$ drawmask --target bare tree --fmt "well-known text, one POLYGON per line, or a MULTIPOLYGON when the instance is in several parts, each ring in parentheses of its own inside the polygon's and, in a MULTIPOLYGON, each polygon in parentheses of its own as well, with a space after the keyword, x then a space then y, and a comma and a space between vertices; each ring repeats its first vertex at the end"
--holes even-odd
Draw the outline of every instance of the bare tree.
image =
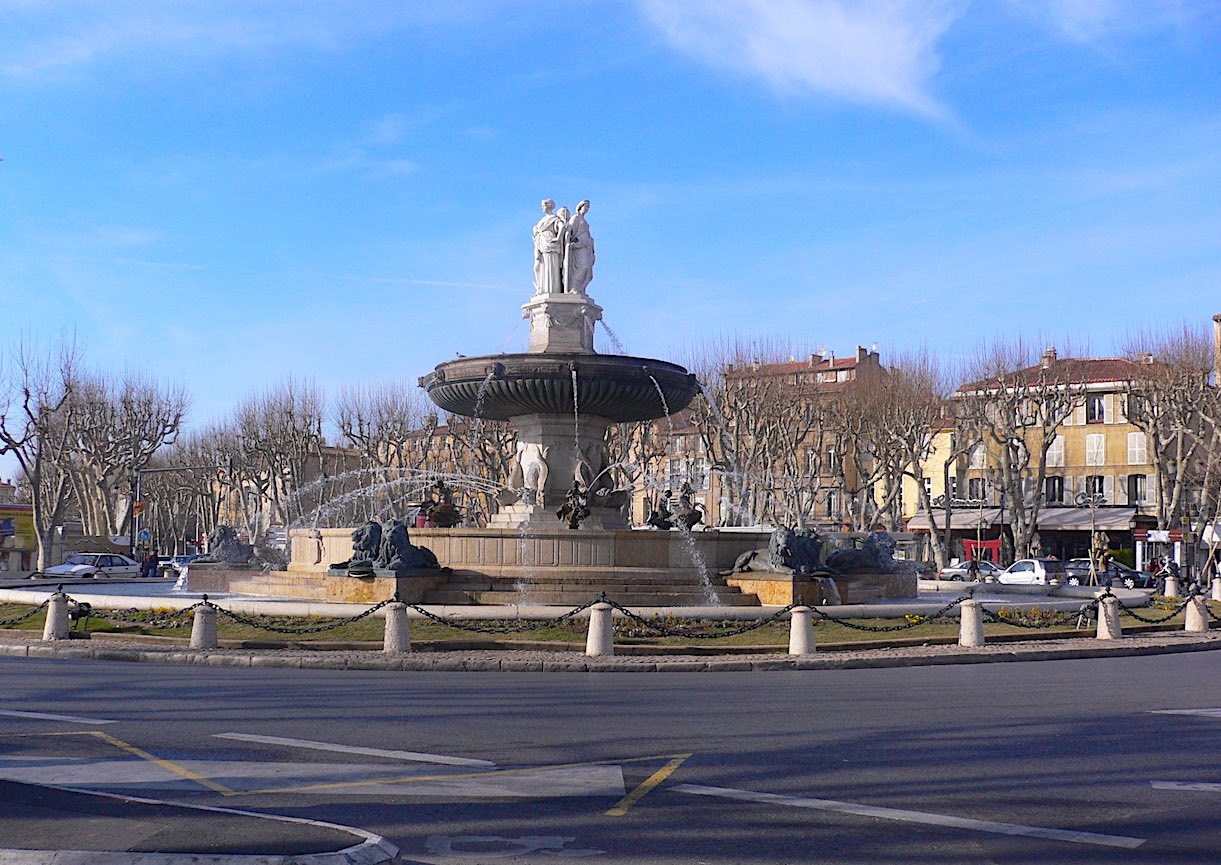
POLYGON ((1071 358, 1060 359, 1052 348, 1038 358, 1020 339, 1012 342, 996 342, 979 350, 967 369, 968 382, 955 394, 960 424, 965 430, 975 431, 999 462, 999 481, 1006 499, 1015 550, 1023 553, 1029 549, 1042 504, 1048 453, 1064 420, 1086 400, 1086 381, 1079 363, 1071 358))
POLYGON ((83 375, 69 400, 73 416, 71 450, 67 464, 61 467, 69 474, 86 533, 98 535, 121 535, 131 528, 131 503, 134 499, 133 478, 146 467, 159 449, 176 441, 187 406, 186 394, 180 387, 163 387, 142 377, 130 374, 117 381, 99 374, 83 375))
POLYGON ((12 454, 18 461, 29 489, 38 548, 38 569, 48 568, 53 528, 62 520, 70 500, 70 484, 66 473, 61 470, 70 443, 73 424, 71 398, 75 387, 78 358, 73 344, 62 344, 54 357, 42 356, 33 341, 23 339, 7 358, 0 358, 0 383, 0 454, 12 454))
POLYGON ((1129 420, 1147 434, 1157 475, 1156 502, 1158 526, 1163 529, 1177 526, 1192 504, 1198 508, 1200 502, 1188 502, 1189 493, 1199 494, 1199 485, 1205 477, 1216 478, 1214 447, 1217 437, 1216 389, 1209 384, 1214 360, 1212 343, 1206 331, 1185 326, 1180 329, 1161 333, 1147 332, 1130 337, 1124 351, 1134 361, 1133 374, 1128 383, 1125 411, 1129 420))
POLYGON ((230 505, 252 539, 261 541, 268 526, 274 523, 288 524, 304 516, 304 504, 292 495, 305 484, 310 474, 310 466, 322 464, 321 448, 324 444, 322 425, 325 414, 325 403, 321 393, 315 386, 289 378, 279 385, 247 398, 238 408, 231 425, 235 441, 233 490, 234 500, 230 505))

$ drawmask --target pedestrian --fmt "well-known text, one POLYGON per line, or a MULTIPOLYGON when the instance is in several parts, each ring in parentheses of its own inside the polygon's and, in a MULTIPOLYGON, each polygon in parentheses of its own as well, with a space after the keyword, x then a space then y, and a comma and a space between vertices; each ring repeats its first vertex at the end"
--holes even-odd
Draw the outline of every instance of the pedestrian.
POLYGON ((156 576, 157 566, 157 556, 155 550, 150 548, 144 558, 142 562, 141 576, 147 578, 151 578, 156 576))

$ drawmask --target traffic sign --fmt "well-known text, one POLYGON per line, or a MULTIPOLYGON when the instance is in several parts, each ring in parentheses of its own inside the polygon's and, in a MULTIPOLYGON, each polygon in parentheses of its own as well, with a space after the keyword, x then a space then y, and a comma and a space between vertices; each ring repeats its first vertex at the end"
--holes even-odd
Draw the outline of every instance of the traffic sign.
POLYGON ((143 529, 138 533, 138 537, 140 541, 147 541, 151 539, 151 531, 148 529, 143 529))

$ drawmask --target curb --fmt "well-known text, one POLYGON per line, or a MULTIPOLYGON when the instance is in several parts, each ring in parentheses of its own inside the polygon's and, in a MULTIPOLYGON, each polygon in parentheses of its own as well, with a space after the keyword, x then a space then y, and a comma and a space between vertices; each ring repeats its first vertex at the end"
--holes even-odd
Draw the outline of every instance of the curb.
POLYGON ((1099 641, 1091 637, 1071 638, 1071 645, 992 643, 973 650, 947 645, 826 652, 807 655, 766 654, 710 657, 656 656, 567 657, 553 653, 496 650, 391 655, 378 651, 344 652, 253 652, 234 650, 161 650, 111 646, 96 648, 69 642, 0 643, 0 656, 217 666, 411 672, 542 672, 550 673, 783 671, 882 668, 1138 656, 1221 650, 1221 631, 1186 638, 1180 630, 1172 636, 1132 637, 1133 642, 1099 641))

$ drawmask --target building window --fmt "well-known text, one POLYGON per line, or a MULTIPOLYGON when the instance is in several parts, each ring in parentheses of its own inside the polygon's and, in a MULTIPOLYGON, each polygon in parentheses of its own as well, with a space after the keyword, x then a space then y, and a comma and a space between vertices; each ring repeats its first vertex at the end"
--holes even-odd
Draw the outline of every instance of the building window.
POLYGON ((1065 444, 1063 436, 1057 434, 1049 447, 1046 458, 1046 467, 1063 467, 1065 463, 1065 444))
POLYGON ((1047 503, 1052 504, 1061 504, 1064 500, 1064 476, 1048 476, 1044 478, 1045 490, 1045 498, 1047 503))
POLYGON ((1127 491, 1129 504, 1144 504, 1147 500, 1147 475, 1137 474, 1128 476, 1128 487, 1127 491))
POLYGON ((931 502, 932 494, 932 479, 927 477, 921 479, 925 494, 931 502))
POLYGON ((985 479, 977 477, 968 478, 968 498, 975 500, 983 500, 986 496, 985 479))
POLYGON ((1129 465, 1143 465, 1148 463, 1147 442, 1147 435, 1143 432, 1132 432, 1127 434, 1127 461, 1129 465))
POLYGON ((837 493, 833 490, 829 490, 826 495, 826 515, 829 517, 835 517, 837 513, 837 493))
POLYGON ((1104 476, 1098 475, 1094 475, 1085 477, 1085 493, 1090 496, 1101 496, 1105 495, 1105 481, 1104 476))
POLYGON ((987 459, 987 455, 986 448, 983 442, 979 442, 972 448, 969 458, 969 468, 976 469, 982 469, 986 467, 987 459))
POLYGON ((1105 436, 1101 434, 1091 434, 1086 436, 1086 450, 1085 459, 1086 465, 1093 466, 1100 466, 1105 464, 1105 436))
POLYGON ((690 483, 693 488, 698 489, 707 489, 708 483, 708 462, 706 458, 700 458, 693 461, 690 468, 690 483))
POLYGON ((841 467, 836 448, 834 446, 827 448, 827 470, 833 473, 838 473, 841 467))
POLYGON ((1105 423, 1105 401, 1103 395, 1089 395, 1086 399, 1086 423, 1105 423))

